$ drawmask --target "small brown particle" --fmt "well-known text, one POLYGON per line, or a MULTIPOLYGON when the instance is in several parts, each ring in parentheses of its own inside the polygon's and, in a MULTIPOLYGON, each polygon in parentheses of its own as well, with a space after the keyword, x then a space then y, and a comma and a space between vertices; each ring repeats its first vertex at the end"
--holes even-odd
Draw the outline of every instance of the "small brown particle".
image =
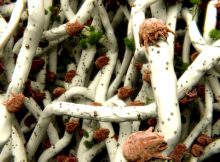
POLYGON ((55 82, 56 78, 56 74, 54 72, 48 71, 47 70, 46 76, 46 80, 47 84, 50 84, 55 82))
POLYGON ((175 33, 168 28, 164 23, 162 20, 155 18, 150 18, 148 19, 147 19, 142 23, 140 27, 139 34, 143 43, 145 47, 148 47, 148 44, 152 43, 155 44, 161 37, 166 40, 168 36, 168 32, 175 34, 175 33))
POLYGON ((186 155, 188 152, 187 148, 185 144, 177 144, 174 149, 170 154, 169 156, 172 160, 174 162, 181 162, 181 161, 185 154, 186 155))
POLYGON ((147 126, 150 127, 154 126, 158 123, 157 122, 156 118, 151 117, 147 119, 146 122, 147 126))
POLYGON ((193 54, 192 52, 191 58, 191 62, 193 62, 199 54, 198 52, 194 52, 193 54))
POLYGON ((145 69, 143 73, 143 77, 142 77, 144 81, 148 82, 149 84, 151 82, 150 77, 151 79, 151 71, 147 69, 145 69))
POLYGON ((122 87, 118 89, 118 93, 117 94, 120 99, 125 99, 129 97, 133 94, 134 90, 134 89, 128 86, 124 86, 126 87, 122 87))
POLYGON ((99 69, 101 69, 106 65, 107 65, 109 61, 109 57, 108 57, 105 55, 98 57, 95 62, 95 66, 99 69))
POLYGON ((76 71, 74 70, 69 70, 66 74, 64 78, 65 82, 70 83, 71 82, 73 77, 76 75, 76 71))
POLYGON ((71 36, 75 36, 79 34, 82 30, 84 27, 84 25, 80 23, 80 22, 76 20, 75 22, 71 23, 70 22, 66 23, 66 30, 67 34, 71 36))
POLYGON ((36 123, 36 120, 33 115, 28 115, 24 120, 24 124, 28 127, 30 128, 33 123, 36 123))
POLYGON ((4 102, 4 106, 5 105, 7 110, 12 113, 18 112, 22 107, 24 102, 24 98, 25 98, 23 94, 22 93, 16 94, 17 93, 12 93, 12 94, 11 98, 4 102))
POLYGON ((89 105, 94 106, 102 106, 102 104, 97 102, 90 102, 89 105))
POLYGON ((218 0, 218 1, 215 5, 216 9, 217 7, 218 12, 220 12, 220 0, 218 0))
POLYGON ((128 103, 128 106, 144 106, 146 104, 144 102, 137 100, 133 101, 129 101, 128 103))
POLYGON ((136 62, 133 64, 138 71, 140 71, 142 69, 143 65, 144 64, 136 62))
POLYGON ((37 72, 42 69, 45 63, 44 59, 37 57, 35 57, 32 62, 31 69, 31 73, 33 73, 37 72))
POLYGON ((105 128, 100 128, 96 129, 93 133, 93 139, 98 142, 105 141, 103 140, 107 139, 110 132, 109 129, 105 128))
POLYGON ((207 146, 209 144, 213 141, 211 137, 205 134, 202 134, 198 136, 196 140, 197 143, 203 146, 207 146))
POLYGON ((62 87, 56 87, 53 91, 52 95, 53 93, 53 97, 57 98, 58 97, 62 95, 64 92, 65 94, 66 89, 62 87))
POLYGON ((193 144, 191 150, 191 152, 193 156, 198 157, 201 155, 202 155, 202 154, 204 151, 204 147, 198 144, 193 144))
POLYGON ((75 120, 72 120, 66 123, 65 124, 65 131, 67 131, 69 133, 73 133, 79 125, 79 121, 75 120))
POLYGON ((60 155, 61 156, 57 156, 56 159, 57 162, 78 162, 78 159, 74 156, 70 155, 72 156, 68 156, 60 155))

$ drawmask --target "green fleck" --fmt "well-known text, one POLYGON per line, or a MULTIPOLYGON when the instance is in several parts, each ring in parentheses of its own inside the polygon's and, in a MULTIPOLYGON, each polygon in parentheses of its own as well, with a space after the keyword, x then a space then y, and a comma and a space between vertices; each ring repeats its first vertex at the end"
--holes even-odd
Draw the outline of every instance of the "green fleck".
POLYGON ((202 2, 202 0, 191 0, 189 1, 193 4, 201 4, 202 2))
POLYGON ((53 12, 54 8, 53 6, 50 6, 49 9, 50 12, 53 12))
POLYGON ((146 97, 146 104, 149 104, 154 102, 154 99, 149 97, 146 97))
POLYGON ((135 51, 135 44, 133 39, 130 39, 126 37, 124 39, 124 43, 127 48, 132 51, 135 51))
POLYGON ((180 66, 176 65, 175 66, 176 69, 177 67, 178 71, 179 69, 182 75, 183 71, 184 73, 187 68, 188 68, 189 64, 188 63, 184 63, 182 62, 180 66))
POLYGON ((102 32, 96 31, 92 31, 89 37, 88 38, 88 42, 92 45, 96 44, 102 36, 104 34, 102 32))
POLYGON ((55 16, 51 16, 51 21, 53 22, 57 21, 58 22, 62 21, 61 20, 60 16, 59 16, 53 15, 55 16))
POLYGON ((84 38, 80 39, 80 44, 84 50, 85 49, 88 47, 88 46, 87 42, 88 44, 88 39, 87 38, 84 38))
POLYGON ((87 138, 89 137, 89 133, 85 130, 84 130, 83 135, 86 139, 87 138))
POLYGON ((84 145, 89 149, 93 147, 94 146, 94 142, 92 141, 84 141, 84 145))
POLYGON ((44 9, 46 10, 44 12, 46 16, 48 14, 48 10, 44 9))
POLYGON ((93 26, 86 26, 82 31, 80 35, 81 39, 80 40, 80 44, 82 47, 83 48, 87 48, 89 44, 91 45, 95 45, 103 35, 103 32, 101 31, 96 30, 93 26))
POLYGON ((220 31, 216 29, 212 29, 209 33, 210 38, 214 39, 212 40, 216 40, 220 39, 220 31))

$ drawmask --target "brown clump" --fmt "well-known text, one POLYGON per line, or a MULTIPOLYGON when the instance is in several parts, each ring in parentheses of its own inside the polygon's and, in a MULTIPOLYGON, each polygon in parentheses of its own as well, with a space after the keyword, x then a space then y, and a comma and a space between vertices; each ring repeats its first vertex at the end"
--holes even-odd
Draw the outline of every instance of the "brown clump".
POLYGON ((79 34, 82 30, 84 27, 84 25, 80 23, 80 22, 76 20, 75 22, 71 23, 70 22, 66 23, 66 30, 67 34, 71 36, 75 36, 79 34))
POLYGON ((158 123, 157 122, 156 118, 151 117, 147 119, 146 122, 147 126, 150 127, 154 126, 158 123))
POLYGON ((79 121, 75 120, 72 120, 66 123, 65 124, 65 131, 67 131, 69 133, 73 133, 79 125, 79 121))
POLYGON ((107 139, 110 132, 109 129, 105 128, 100 128, 96 129, 93 133, 93 139, 98 142, 105 141, 103 140, 107 139))
POLYGON ((27 81, 25 84, 24 95, 27 97, 31 97, 38 103, 42 103, 42 102, 45 97, 45 93, 41 92, 38 90, 32 88, 30 81, 27 81))
POLYGON ((134 89, 128 86, 124 86, 126 87, 122 87, 118 89, 118 93, 117 94, 120 99, 125 99, 129 97, 133 94, 134 90, 134 89))
POLYGON ((147 82, 150 83, 151 82, 150 77, 151 79, 151 71, 147 69, 145 69, 143 73, 142 79, 147 82))
POLYGON ((46 73, 46 83, 49 84, 54 83, 56 79, 56 74, 54 72, 48 71, 46 73))
POLYGON ((177 144, 174 149, 170 154, 169 156, 172 160, 174 162, 181 162, 181 161, 185 154, 186 155, 188 152, 188 150, 185 144, 177 144))
POLYGON ((107 65, 109 61, 109 57, 108 57, 105 55, 98 57, 95 62, 95 66, 99 69, 101 69, 106 65, 107 65))
POLYGON ((33 59, 31 67, 31 74, 33 71, 33 73, 37 72, 42 69, 45 63, 44 59, 37 57, 33 59))
POLYGON ((136 62, 133 64, 138 71, 140 71, 142 69, 143 65, 144 64, 136 62))
POLYGON ((193 62, 199 54, 198 52, 194 52, 193 54, 192 52, 191 58, 191 62, 193 62))
POLYGON ((73 77, 76 75, 76 71, 74 70, 69 70, 66 74, 64 78, 65 82, 66 82, 70 83, 71 82, 73 77))
POLYGON ((22 107, 24 102, 25 96, 24 97, 23 93, 17 93, 19 94, 13 93, 12 94, 11 98, 4 102, 4 106, 5 105, 7 110, 12 113, 18 112, 22 107))
POLYGON ((211 137, 205 134, 202 134, 198 136, 196 140, 197 143, 203 146, 207 146, 209 144, 213 141, 211 137))
POLYGON ((166 159, 170 159, 169 157, 163 156, 160 152, 166 149, 168 147, 167 146, 164 140, 164 136, 160 133, 156 132, 153 132, 153 127, 150 127, 148 130, 144 131, 139 131, 131 134, 126 140, 123 145, 123 153, 125 157, 128 161, 148 161, 154 158, 166 159))
POLYGON ((24 124, 28 127, 30 128, 33 123, 36 123, 36 120, 33 115, 28 115, 24 120, 24 124))
POLYGON ((218 0, 218 1, 215 5, 216 9, 217 7, 218 12, 220 12, 220 0, 218 0))
POLYGON ((146 104, 144 102, 137 100, 133 101, 129 101, 128 103, 128 106, 144 106, 146 104))
POLYGON ((94 106, 102 106, 102 104, 97 102, 90 102, 89 105, 94 106))
POLYGON ((193 144, 191 150, 191 152, 193 156, 198 157, 201 155, 202 155, 202 154, 204 151, 204 147, 198 144, 193 144))
POLYGON ((57 162, 78 162, 78 159, 74 156, 70 155, 72 156, 67 156, 61 155, 56 157, 57 162))
POLYGON ((65 94, 66 89, 62 87, 56 87, 53 91, 52 95, 53 93, 53 97, 57 98, 58 97, 62 95, 64 92, 65 94))
POLYGON ((164 23, 162 20, 155 18, 150 18, 145 20, 144 21, 140 27, 139 34, 143 43, 145 47, 148 47, 148 44, 152 44, 150 43, 156 44, 156 43, 160 37, 161 39, 161 37, 166 40, 168 36, 168 32, 170 32, 174 34, 176 34, 168 28, 164 23))

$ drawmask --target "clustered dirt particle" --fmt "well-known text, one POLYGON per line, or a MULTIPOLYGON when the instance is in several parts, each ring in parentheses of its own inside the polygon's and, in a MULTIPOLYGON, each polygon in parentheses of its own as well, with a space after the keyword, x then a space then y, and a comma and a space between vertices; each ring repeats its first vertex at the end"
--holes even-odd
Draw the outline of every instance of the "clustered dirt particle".
POLYGON ((79 121, 75 120, 72 120, 66 123, 65 124, 65 131, 67 131, 69 133, 73 133, 79 125, 79 121))
POLYGON ((70 83, 71 82, 73 77, 76 75, 76 71, 74 70, 69 70, 66 74, 64 78, 65 82, 70 83))
POLYGON ((151 79, 151 71, 147 69, 145 69, 143 73, 142 79, 147 82, 150 83, 151 82, 150 77, 151 79))
POLYGON ((200 134, 196 139, 194 144, 193 144, 191 148, 191 152, 193 156, 198 157, 202 155, 204 151, 204 148, 213 141, 213 139, 207 135, 205 134, 200 134))
POLYGON ((134 100, 136 101, 130 101, 128 102, 128 106, 144 106, 145 104, 145 103, 139 100, 134 100))
POLYGON ((102 106, 102 104, 98 102, 90 102, 89 105, 94 106, 102 106))
POLYGON ((161 133, 155 132, 153 132, 153 127, 150 127, 148 130, 144 131, 139 131, 131 134, 126 140, 123 145, 123 153, 125 157, 128 161, 148 161, 154 158, 166 159, 170 159, 169 157, 163 156, 160 152, 166 149, 167 147, 165 140, 164 142, 164 137, 161 133))
POLYGON ((93 133, 93 139, 98 142, 105 141, 103 140, 107 139, 110 132, 109 129, 105 128, 100 128, 96 129, 93 133))
POLYGON ((107 65, 109 61, 109 57, 108 57, 105 55, 98 57, 95 62, 95 66, 99 69, 101 69, 106 65, 107 65))
POLYGON ((174 149, 170 154, 169 156, 172 160, 174 162, 181 162, 181 161, 185 154, 186 155, 188 152, 188 150, 185 144, 177 144, 174 149))
POLYGON ((156 44, 156 43, 159 39, 160 38, 164 38, 162 39, 166 40, 168 36, 168 32, 175 34, 175 33, 168 28, 164 23, 162 20, 155 18, 150 18, 145 20, 144 21, 140 27, 139 33, 141 40, 145 47, 148 47, 149 44, 156 44))
POLYGON ((64 93, 65 93, 66 89, 62 87, 57 87, 53 90, 52 94, 54 95, 52 96, 56 98, 59 97, 64 93))
POLYGON ((24 98, 25 98, 23 94, 24 93, 17 93, 19 94, 15 93, 12 93, 11 96, 11 98, 5 101, 4 104, 5 105, 7 110, 12 113, 18 112, 22 107, 24 102, 24 98))
POLYGON ((80 23, 80 22, 76 20, 76 21, 72 23, 70 22, 66 23, 66 30, 67 34, 71 36, 75 36, 79 34, 82 30, 84 27, 84 25, 80 23))
POLYGON ((117 90, 119 92, 117 94, 118 98, 123 99, 125 99, 129 97, 133 94, 134 90, 132 87, 126 86, 124 87, 122 87, 117 90))

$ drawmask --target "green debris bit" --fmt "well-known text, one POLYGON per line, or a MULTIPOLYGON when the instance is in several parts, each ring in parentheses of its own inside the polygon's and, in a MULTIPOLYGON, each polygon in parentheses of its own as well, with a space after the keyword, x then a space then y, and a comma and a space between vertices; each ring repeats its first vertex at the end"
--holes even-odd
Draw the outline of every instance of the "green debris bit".
POLYGON ((189 1, 193 4, 198 4, 198 5, 202 3, 202 0, 191 0, 189 1))
POLYGON ((91 27, 86 26, 82 31, 81 33, 80 46, 81 44, 82 48, 86 48, 90 45, 95 45, 103 35, 103 32, 101 31, 96 30, 95 28, 91 26, 91 27))
POLYGON ((209 33, 210 38, 212 38, 214 40, 218 40, 220 37, 220 31, 216 29, 212 29, 209 33))
POLYGON ((126 37, 124 39, 124 43, 127 48, 132 51, 135 51, 135 44, 133 39, 130 39, 126 37))
POLYGON ((93 141, 89 141, 87 140, 83 142, 85 143, 83 144, 87 147, 86 148, 90 149, 91 148, 94 146, 94 142, 93 141))

